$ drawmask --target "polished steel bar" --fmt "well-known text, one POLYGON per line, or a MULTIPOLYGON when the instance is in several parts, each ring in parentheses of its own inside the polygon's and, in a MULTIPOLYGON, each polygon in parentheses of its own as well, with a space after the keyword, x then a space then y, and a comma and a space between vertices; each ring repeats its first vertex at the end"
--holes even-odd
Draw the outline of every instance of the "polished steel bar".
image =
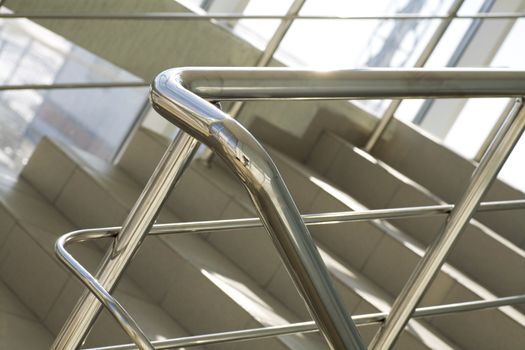
MULTIPOLYGON (((384 15, 357 15, 353 16, 337 15, 312 15, 290 16, 262 14, 263 15, 247 15, 231 13, 222 13, 201 15, 193 13, 171 13, 167 12, 135 13, 106 14, 100 13, 85 13, 81 14, 63 13, 39 13, 21 12, 19 13, 4 13, 0 14, 0 19, 19 19, 42 20, 138 20, 142 21, 167 20, 197 21, 220 20, 259 20, 263 19, 272 20, 286 20, 290 19, 307 20, 446 20, 450 18, 448 15, 423 15, 411 13, 403 13, 384 15)), ((525 17, 525 12, 496 12, 492 13, 479 13, 468 15, 457 15, 452 17, 454 19, 484 19, 488 20, 499 19, 516 19, 525 17)))
POLYGON ((367 349, 349 315, 344 311, 344 306, 335 289, 325 266, 310 234, 301 218, 297 208, 275 165, 268 154, 252 135, 237 121, 186 88, 184 84, 192 81, 185 81, 181 71, 169 70, 158 75, 152 84, 151 99, 153 107, 165 118, 215 151, 238 177, 246 188, 286 268, 330 348, 334 350, 343 349, 367 349))
MULTIPOLYGON (((189 88, 203 98, 213 100, 261 100, 284 99, 310 100, 331 99, 418 98, 429 96, 434 98, 473 97, 507 97, 512 96, 521 97, 525 92, 524 82, 525 71, 504 69, 465 69, 451 68, 438 70, 418 69, 366 69, 344 70, 300 70, 288 68, 210 68, 205 67, 180 69, 189 88)), ((9 85, 0 86, 0 90, 21 89, 53 89, 131 87, 146 87, 148 83, 138 82, 103 82, 101 83, 72 83, 9 85)))
POLYGON ((136 347, 141 350, 154 350, 153 346, 144 333, 123 307, 102 286, 80 263, 73 258, 65 248, 68 244, 73 242, 80 237, 84 240, 95 237, 96 239, 97 234, 88 235, 84 234, 82 235, 69 234, 60 237, 55 244, 55 250, 59 258, 64 264, 97 298, 107 309, 134 343, 136 347))
POLYGON ((150 83, 140 82, 94 82, 92 83, 64 83, 42 84, 31 84, 9 85, 0 85, 0 91, 11 90, 43 90, 66 89, 81 89, 104 88, 124 88, 145 87, 149 87, 150 83))
POLYGON ((481 199, 485 194, 525 129, 525 111, 520 103, 516 105, 508 116, 491 144, 473 173, 469 184, 460 200, 451 213, 439 235, 429 247, 394 303, 390 314, 368 347, 374 350, 387 350, 391 348, 408 322, 413 312, 438 272, 477 208, 481 199))
MULTIPOLYGON (((452 22, 452 21, 465 1, 466 0, 455 0, 453 4, 450 6, 447 18, 439 23, 432 36, 421 53, 414 65, 415 68, 420 68, 424 66, 428 60, 452 22)), ((391 102, 381 117, 371 134, 363 149, 370 154, 371 152, 390 124, 394 118, 394 115, 400 105, 402 100, 397 99, 391 102)))
MULTIPOLYGON (((111 293, 118 282, 130 260, 135 253, 157 217, 161 207, 169 193, 180 177, 196 150, 198 142, 190 136, 181 131, 170 145, 162 158, 145 188, 125 221, 121 230, 105 256, 96 274, 96 279, 104 289, 111 293)), ((51 348, 55 350, 64 350, 77 349, 85 338, 101 309, 101 305, 94 295, 86 290, 82 295, 51 348)))
MULTIPOLYGON (((227 342, 241 341, 299 333, 313 332, 318 331, 317 327, 313 321, 260 328, 193 336, 156 341, 151 342, 157 350, 164 349, 170 349, 180 347, 188 347, 202 345, 208 345, 227 342)), ((463 312, 477 311, 487 309, 521 304, 525 303, 525 294, 488 300, 483 300, 424 307, 416 309, 413 315, 414 318, 422 318, 436 316, 440 316, 463 312)), ((351 317, 357 326, 363 326, 381 323, 387 318, 388 313, 375 313, 371 314, 357 315, 351 317)), ((116 345, 85 349, 86 350, 137 350, 134 344, 116 345)))
MULTIPOLYGON (((326 213, 308 214, 302 215, 303 220, 307 226, 314 225, 319 225, 336 224, 348 222, 376 220, 379 219, 398 219, 405 218, 424 217, 449 214, 453 209, 455 205, 445 204, 444 205, 383 209, 326 213)), ((149 233, 153 235, 189 233, 211 232, 235 229, 262 227, 263 225, 259 218, 245 218, 239 219, 218 220, 195 222, 184 222, 154 225, 149 233)), ((509 210, 521 210, 525 209, 525 200, 512 200, 510 201, 498 201, 481 203, 478 212, 509 210)), ((111 231, 118 228, 106 228, 111 231)))
MULTIPOLYGON (((419 98, 423 97, 440 98, 485 97, 519 97, 525 94, 525 71, 504 69, 469 69, 449 68, 436 70, 420 69, 386 69, 382 68, 345 70, 302 70, 287 68, 203 68, 181 68, 170 70, 170 75, 176 76, 186 88, 206 100, 281 100, 285 99, 304 100, 401 98, 419 98)), ((167 79, 168 75, 164 72, 163 76, 167 79)))
MULTIPOLYGON (((448 204, 442 205, 383 209, 360 211, 332 212, 328 213, 306 214, 302 215, 303 220, 307 226, 336 224, 348 222, 376 220, 381 219, 392 219, 424 217, 449 214, 455 206, 448 204)), ((236 229, 254 228, 264 226, 259 218, 245 218, 241 219, 213 220, 206 221, 167 223, 168 224, 157 224, 153 225, 149 233, 151 235, 158 235, 192 233, 215 232, 236 229)), ((525 199, 523 200, 497 201, 481 203, 478 212, 498 211, 507 210, 521 210, 525 209, 525 199)), ((81 236, 85 235, 87 238, 109 238, 117 235, 120 231, 122 227, 104 227, 106 228, 84 229, 71 232, 69 233, 81 236)))

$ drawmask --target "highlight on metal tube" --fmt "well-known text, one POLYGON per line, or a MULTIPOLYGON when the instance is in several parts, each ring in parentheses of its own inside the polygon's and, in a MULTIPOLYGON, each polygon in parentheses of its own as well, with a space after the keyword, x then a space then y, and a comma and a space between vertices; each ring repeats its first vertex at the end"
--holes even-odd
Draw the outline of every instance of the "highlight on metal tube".
POLYGON ((58 239, 55 245, 55 250, 58 257, 64 264, 90 291, 108 310, 125 332, 140 350, 154 350, 154 347, 144 333, 125 309, 121 305, 82 265, 72 257, 65 247, 69 244, 81 240, 85 240, 104 237, 104 235, 82 232, 78 233, 74 232, 62 236, 58 239))
POLYGON ((400 69, 387 69, 383 68, 342 70, 310 70, 287 68, 223 68, 193 67, 168 70, 157 77, 157 82, 161 79, 171 79, 167 84, 179 84, 190 92, 206 100, 280 100, 284 99, 307 100, 358 99, 397 98, 455 98, 478 97, 520 97, 525 95, 525 70, 495 69, 464 69, 451 68, 432 70, 422 68, 400 69))
POLYGON ((237 176, 245 186, 262 220, 274 243, 287 270, 307 305, 309 311, 321 330, 323 336, 331 349, 366 349, 357 329, 348 314, 344 310, 344 306, 335 289, 323 261, 275 165, 268 154, 249 132, 236 121, 186 88, 182 71, 170 70, 158 75, 152 85, 151 99, 153 107, 163 116, 177 126, 214 150, 237 176))

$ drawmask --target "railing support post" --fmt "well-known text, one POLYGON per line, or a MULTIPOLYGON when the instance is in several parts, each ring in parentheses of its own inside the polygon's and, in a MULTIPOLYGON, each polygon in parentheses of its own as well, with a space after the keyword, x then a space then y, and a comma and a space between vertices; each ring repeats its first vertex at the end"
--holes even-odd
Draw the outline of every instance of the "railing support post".
POLYGON ((408 322, 421 299, 438 272, 463 230, 470 220, 484 195, 495 178, 520 137, 525 127, 525 110, 519 100, 507 117, 473 174, 470 182, 462 197, 451 213, 444 226, 441 233, 429 247, 396 300, 388 317, 370 344, 369 349, 378 350, 386 350, 390 349, 408 322))
MULTIPOLYGON (((162 205, 173 187, 180 177, 189 163, 197 147, 198 142, 188 134, 180 132, 170 145, 164 155, 146 186, 124 223, 122 229, 105 255, 101 264, 96 274, 96 278, 104 288, 110 293, 114 290, 124 270, 139 247, 157 217, 162 205)), ((67 350, 78 349, 86 337, 101 309, 102 305, 92 293, 86 289, 50 349, 57 350, 67 350)))

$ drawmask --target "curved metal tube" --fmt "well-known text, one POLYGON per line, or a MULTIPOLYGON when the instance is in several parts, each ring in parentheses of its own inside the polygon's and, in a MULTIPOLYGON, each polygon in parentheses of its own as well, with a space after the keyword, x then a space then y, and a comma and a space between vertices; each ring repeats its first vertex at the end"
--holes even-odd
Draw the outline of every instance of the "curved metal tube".
POLYGON ((191 135, 214 150, 229 166, 245 186, 286 267, 301 295, 304 299, 313 318, 317 323, 330 348, 335 350, 348 349, 366 349, 357 329, 345 309, 331 281, 327 270, 309 232, 301 218, 300 214, 275 165, 265 150, 243 126, 215 107, 181 85, 181 77, 176 70, 169 70, 157 76, 152 85, 151 97, 152 105, 160 114, 191 135))
POLYGON ((111 236, 116 236, 118 232, 106 232, 102 233, 83 230, 69 233, 60 237, 55 244, 55 250, 58 257, 64 264, 82 283, 88 287, 91 292, 108 310, 135 344, 142 350, 153 350, 155 349, 151 343, 140 328, 129 314, 107 290, 77 261, 69 253, 65 248, 70 243, 111 236))

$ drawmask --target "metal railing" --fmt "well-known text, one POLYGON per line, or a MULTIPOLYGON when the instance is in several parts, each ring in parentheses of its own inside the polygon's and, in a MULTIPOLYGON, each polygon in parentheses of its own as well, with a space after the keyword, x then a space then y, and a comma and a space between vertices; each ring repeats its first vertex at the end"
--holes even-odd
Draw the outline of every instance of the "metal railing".
MULTIPOLYGON (((392 313, 380 317, 383 326, 370 346, 374 349, 389 349, 414 313, 418 303, 475 210, 499 210, 523 207, 523 201, 490 202, 479 205, 480 200, 525 128, 525 115, 519 102, 509 114, 475 171, 470 183, 458 204, 415 208, 389 209, 367 212, 316 214, 302 218, 270 157, 248 131, 212 103, 221 100, 404 98, 431 97, 435 98, 512 96, 519 97, 525 95, 525 71, 466 69, 427 70, 419 69, 398 70, 384 69, 331 71, 327 72, 286 69, 232 69, 189 68, 169 70, 158 75, 152 86, 151 98, 154 108, 167 119, 183 130, 171 144, 122 227, 72 232, 57 242, 57 250, 62 260, 90 290, 84 293, 56 340, 53 349, 75 349, 81 344, 101 309, 98 299, 106 306, 140 349, 167 348, 150 342, 132 319, 111 295, 125 268, 150 230, 154 234, 172 232, 192 232, 261 225, 265 226, 321 333, 332 349, 365 349, 353 318, 345 311, 331 283, 326 268, 304 223, 333 223, 347 220, 363 220, 451 213, 446 224, 415 270, 409 282, 394 304, 392 313), (247 189, 261 219, 250 219, 152 226, 162 204, 190 161, 199 140, 212 148, 239 178, 247 189), (65 251, 66 243, 116 236, 94 278, 65 251)), ((442 306, 416 311, 416 315, 437 312, 500 306, 523 301, 523 295, 506 299, 442 306)), ((201 344, 196 337, 184 346, 201 344)), ((221 336, 205 335, 198 339, 210 337, 220 342, 221 336)))
MULTIPOLYGON (((456 0, 450 5, 448 18, 441 21, 414 64, 414 68, 423 68, 427 62, 445 34, 454 19, 458 14, 458 12, 466 0, 456 0)), ((393 100, 386 109, 374 128, 371 133, 366 143, 362 149, 368 153, 371 153, 374 148, 383 135, 394 118, 394 114, 400 107, 402 100, 393 100)))

